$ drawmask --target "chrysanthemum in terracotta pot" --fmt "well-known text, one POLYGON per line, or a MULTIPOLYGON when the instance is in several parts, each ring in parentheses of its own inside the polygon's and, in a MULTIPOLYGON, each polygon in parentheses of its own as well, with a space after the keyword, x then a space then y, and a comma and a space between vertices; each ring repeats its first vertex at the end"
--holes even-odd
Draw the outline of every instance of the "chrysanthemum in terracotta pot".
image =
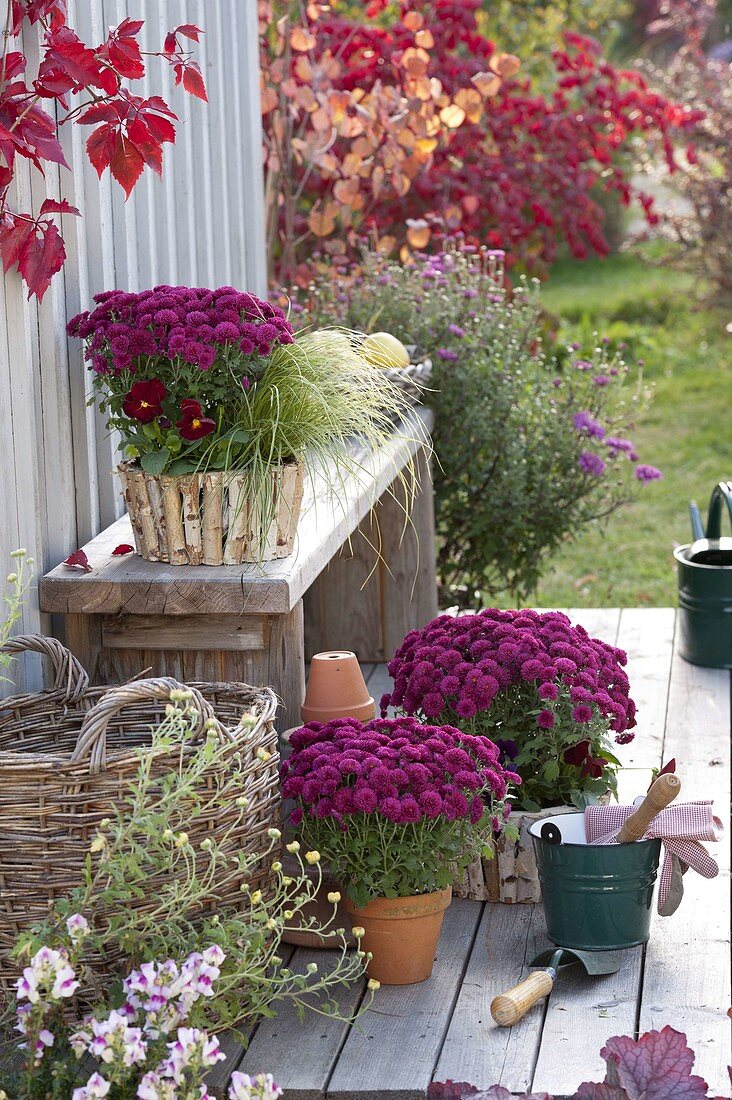
POLYGON ((499 765, 500 750, 485 737, 475 737, 448 726, 432 727, 408 717, 376 720, 363 724, 354 719, 336 719, 324 725, 312 723, 290 735, 291 755, 282 767, 283 797, 296 800, 292 820, 308 848, 318 851, 346 893, 346 906, 363 950, 370 954, 369 977, 386 984, 408 984, 426 979, 431 973, 445 909, 450 903, 454 865, 463 866, 482 851, 487 854, 487 829, 501 821, 508 783, 520 780, 499 765))
POLYGON ((561 613, 487 609, 459 616, 441 615, 418 631, 409 632, 388 667, 395 688, 382 698, 382 711, 389 706, 427 722, 447 722, 470 734, 489 737, 501 748, 502 762, 520 773, 523 780, 511 819, 519 839, 498 843, 498 859, 483 869, 471 869, 462 889, 470 896, 510 902, 540 900, 538 878, 528 828, 537 818, 583 808, 615 792, 618 761, 612 750, 612 739, 621 744, 634 740, 635 704, 630 697, 625 652, 591 636, 561 613))

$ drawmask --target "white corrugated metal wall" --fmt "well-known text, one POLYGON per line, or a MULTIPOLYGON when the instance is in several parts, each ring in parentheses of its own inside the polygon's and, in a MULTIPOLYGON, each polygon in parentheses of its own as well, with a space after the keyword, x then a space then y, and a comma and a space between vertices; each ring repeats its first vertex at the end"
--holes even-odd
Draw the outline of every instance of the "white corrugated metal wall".
MULTIPOLYGON (((35 557, 37 572, 55 564, 118 516, 122 502, 112 472, 115 462, 114 445, 95 409, 86 406, 90 388, 77 341, 66 341, 65 321, 90 304, 93 293, 110 288, 137 290, 162 283, 216 286, 230 284, 262 293, 266 285, 257 38, 257 0, 92 0, 69 0, 69 23, 86 42, 102 42, 108 28, 128 16, 146 19, 141 38, 143 50, 159 50, 167 30, 183 23, 196 23, 205 33, 195 53, 207 80, 208 106, 173 86, 172 72, 162 60, 148 58, 148 75, 134 90, 163 96, 179 117, 176 146, 165 145, 163 181, 146 169, 128 202, 107 172, 100 182, 87 159, 84 144, 90 128, 68 125, 61 132, 70 172, 51 166, 45 180, 18 162, 16 209, 36 211, 46 196, 63 196, 80 209, 82 219, 64 215, 62 228, 69 258, 40 305, 27 301, 18 275, 5 275, 0 308, 0 592, 11 550, 22 545, 35 557)), ((24 613, 24 631, 49 628, 38 610, 35 590, 24 613)), ((41 668, 31 660, 13 670, 19 685, 38 686, 41 668)), ((31 73, 34 69, 38 41, 25 42, 31 73)))

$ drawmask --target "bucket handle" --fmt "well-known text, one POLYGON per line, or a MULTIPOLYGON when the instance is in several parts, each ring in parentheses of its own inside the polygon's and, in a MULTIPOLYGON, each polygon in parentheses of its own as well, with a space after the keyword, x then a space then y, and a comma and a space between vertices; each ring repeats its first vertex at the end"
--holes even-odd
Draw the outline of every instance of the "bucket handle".
POLYGON ((726 502, 732 524, 732 482, 720 481, 713 489, 710 500, 706 533, 708 539, 719 539, 721 535, 721 525, 722 503, 726 502))

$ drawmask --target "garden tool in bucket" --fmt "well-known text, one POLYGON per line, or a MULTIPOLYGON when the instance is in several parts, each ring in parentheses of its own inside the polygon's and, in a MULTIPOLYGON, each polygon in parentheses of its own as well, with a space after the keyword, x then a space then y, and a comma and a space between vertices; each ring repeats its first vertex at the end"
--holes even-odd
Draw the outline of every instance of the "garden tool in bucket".
POLYGON ((604 846, 591 844, 585 828, 585 813, 567 814, 534 822, 529 831, 534 841, 549 938, 558 946, 539 953, 530 965, 545 967, 491 1001, 491 1015, 501 1027, 512 1027, 534 1004, 550 994, 560 968, 579 961, 589 975, 614 974, 621 965, 616 951, 643 943, 648 939, 653 892, 661 845, 660 839, 640 840, 656 816, 677 797, 682 784, 676 775, 660 775, 636 806, 617 807, 626 811, 604 846))
POLYGON ((732 537, 721 537, 722 510, 725 503, 732 522, 732 481, 720 481, 713 490, 710 501, 706 532, 703 528, 701 515, 695 501, 690 506, 694 543, 679 546, 674 552, 678 572, 680 654, 689 662, 707 667, 732 668, 732 537))

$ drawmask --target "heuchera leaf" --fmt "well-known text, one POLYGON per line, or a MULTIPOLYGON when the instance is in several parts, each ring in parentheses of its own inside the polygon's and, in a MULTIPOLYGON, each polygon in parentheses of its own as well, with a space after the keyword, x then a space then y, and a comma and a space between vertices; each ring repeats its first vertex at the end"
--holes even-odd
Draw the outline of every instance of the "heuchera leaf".
POLYGON ((62 564, 67 567, 79 569, 86 573, 91 572, 92 568, 89 564, 88 559, 84 551, 80 549, 74 552, 67 557, 62 564))
POLYGON ((457 1082, 450 1079, 444 1082, 433 1082, 428 1086, 427 1095, 428 1100, 462 1100, 463 1097, 471 1096, 478 1092, 477 1087, 467 1082, 457 1082))
POLYGON ((628 1100, 628 1096, 624 1089, 617 1086, 601 1083, 586 1083, 581 1084, 573 1100, 628 1100))
POLYGON ((694 1062, 694 1052, 687 1046, 685 1035, 666 1025, 661 1031, 652 1031, 645 1034, 637 1041, 627 1036, 612 1037, 600 1053, 607 1063, 606 1083, 623 1087, 629 1100, 685 1100, 707 1100, 708 1086, 702 1078, 691 1074, 694 1062))

